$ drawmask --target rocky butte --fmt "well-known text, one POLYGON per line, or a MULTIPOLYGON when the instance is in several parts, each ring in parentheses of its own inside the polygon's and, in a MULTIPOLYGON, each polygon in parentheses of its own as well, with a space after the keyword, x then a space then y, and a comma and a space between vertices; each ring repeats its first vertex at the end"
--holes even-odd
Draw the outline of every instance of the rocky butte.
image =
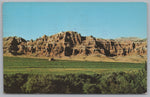
POLYGON ((48 57, 59 58, 77 56, 102 56, 109 57, 114 58, 112 57, 126 56, 130 56, 137 55, 142 57, 147 55, 147 40, 138 39, 134 38, 130 39, 131 38, 121 38, 112 40, 108 39, 104 39, 96 38, 92 36, 81 36, 79 33, 71 31, 67 31, 65 32, 61 32, 51 36, 47 36, 45 35, 41 37, 36 39, 37 40, 32 40, 28 41, 22 38, 16 37, 9 37, 3 38, 3 51, 4 55, 25 55, 37 57, 48 57))

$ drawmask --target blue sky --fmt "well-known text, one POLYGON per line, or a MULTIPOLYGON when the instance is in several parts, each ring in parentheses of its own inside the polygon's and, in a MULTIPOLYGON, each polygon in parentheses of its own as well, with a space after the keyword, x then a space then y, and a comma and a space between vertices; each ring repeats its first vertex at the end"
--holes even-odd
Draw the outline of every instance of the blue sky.
POLYGON ((24 38, 28 40, 33 39, 39 38, 45 34, 49 36, 57 33, 63 31, 76 31, 82 35, 85 36, 93 35, 95 37, 107 39, 112 39, 120 37, 133 37, 146 38, 147 36, 147 4, 145 3, 140 2, 134 3, 121 3, 113 2, 109 3, 91 2, 93 3, 87 2, 80 2, 72 3, 74 2, 69 3, 61 2, 58 3, 54 2, 44 2, 46 3, 36 2, 29 3, 25 2, 20 3, 14 2, 10 2, 8 3, 4 3, 3 6, 3 37, 14 36, 16 36, 24 38))

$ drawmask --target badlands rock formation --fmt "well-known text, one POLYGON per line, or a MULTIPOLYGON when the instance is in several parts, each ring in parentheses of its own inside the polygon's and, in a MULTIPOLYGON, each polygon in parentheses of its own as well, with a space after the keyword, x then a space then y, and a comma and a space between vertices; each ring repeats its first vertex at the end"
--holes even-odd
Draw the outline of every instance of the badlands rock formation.
POLYGON ((11 37, 3 38, 3 52, 4 54, 21 55, 28 55, 42 57, 40 56, 53 57, 61 57, 59 58, 66 56, 75 56, 82 55, 86 56, 91 55, 104 55, 110 57, 119 56, 142 55, 146 55, 147 53, 147 44, 146 40, 144 41, 136 41, 128 39, 124 40, 108 40, 96 38, 92 36, 85 36, 87 37, 82 36, 76 32, 71 31, 67 31, 65 32, 61 32, 57 34, 51 36, 47 36, 45 35, 35 40, 26 41, 25 39, 16 37, 11 37))

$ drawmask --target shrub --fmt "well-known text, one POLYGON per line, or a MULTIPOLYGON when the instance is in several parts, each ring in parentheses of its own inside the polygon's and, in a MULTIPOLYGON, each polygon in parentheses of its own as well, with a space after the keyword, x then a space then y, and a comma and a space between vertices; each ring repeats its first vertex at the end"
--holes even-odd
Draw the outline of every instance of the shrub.
POLYGON ((98 93, 102 93, 101 92, 99 88, 96 84, 92 84, 88 83, 86 85, 85 83, 83 87, 84 93, 89 94, 91 94, 96 93, 94 94, 98 93))
POLYGON ((101 94, 138 94, 145 93, 147 90, 147 71, 144 69, 142 69, 137 72, 133 72, 133 71, 128 73, 122 72, 117 72, 97 74, 92 75, 80 74, 72 74, 60 75, 40 74, 4 74, 4 92, 7 93, 51 93, 56 94, 60 93, 67 94, 79 94, 83 93, 90 94, 100 93, 101 94))
POLYGON ((21 86, 22 88, 22 86, 27 80, 28 75, 26 74, 4 74, 4 92, 7 93, 22 93, 21 86))

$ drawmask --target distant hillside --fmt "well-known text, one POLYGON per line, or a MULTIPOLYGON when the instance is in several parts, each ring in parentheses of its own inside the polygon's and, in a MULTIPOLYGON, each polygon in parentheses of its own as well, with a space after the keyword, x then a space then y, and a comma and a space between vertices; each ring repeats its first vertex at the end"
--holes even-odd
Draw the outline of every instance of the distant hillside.
POLYGON ((117 38, 114 40, 123 41, 134 41, 132 42, 137 41, 143 40, 143 39, 136 37, 119 37, 121 38, 117 38))

